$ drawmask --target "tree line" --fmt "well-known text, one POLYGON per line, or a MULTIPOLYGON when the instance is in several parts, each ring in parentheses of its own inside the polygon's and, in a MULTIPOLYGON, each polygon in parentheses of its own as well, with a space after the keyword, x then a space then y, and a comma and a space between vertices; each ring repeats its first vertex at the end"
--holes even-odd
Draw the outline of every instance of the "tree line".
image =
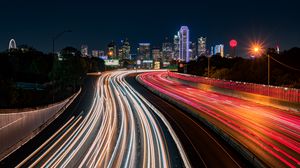
MULTIPOLYGON (((267 55, 271 56, 270 57, 270 85, 289 87, 294 88, 300 88, 300 48, 293 48, 289 50, 279 53, 279 54, 275 52, 275 49, 270 48, 261 56, 257 57, 243 58, 239 57, 230 59, 231 58, 225 58, 218 55, 213 55, 210 59, 210 77, 214 78, 254 83, 263 84, 267 84, 268 74, 268 59, 267 55)), ((208 76, 208 58, 204 56, 200 56, 196 61, 190 61, 187 65, 187 73, 200 76, 208 76)), ((183 68, 179 68, 179 72, 183 72, 185 70, 183 68)))
POLYGON ((62 100, 75 92, 83 83, 86 77, 86 72, 94 72, 105 71, 104 62, 101 58, 87 57, 82 57, 80 52, 75 48, 71 47, 67 47, 61 50, 59 54, 48 53, 44 53, 28 46, 19 46, 18 49, 7 51, 9 50, 0 53, 0 108, 10 108, 31 107, 39 105, 43 105, 62 100))

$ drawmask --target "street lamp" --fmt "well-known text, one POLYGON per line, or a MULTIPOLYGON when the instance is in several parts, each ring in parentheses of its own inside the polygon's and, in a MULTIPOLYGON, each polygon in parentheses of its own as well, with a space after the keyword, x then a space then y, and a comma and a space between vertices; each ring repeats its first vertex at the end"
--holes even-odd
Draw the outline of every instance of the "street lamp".
POLYGON ((53 37, 52 42, 52 48, 53 56, 55 56, 55 52, 54 54, 55 50, 55 40, 56 40, 63 35, 63 34, 73 32, 70 30, 66 30, 64 31, 59 33, 55 36, 53 37))
POLYGON ((207 66, 208 70, 208 75, 207 75, 209 79, 210 75, 210 62, 211 56, 208 56, 208 68, 207 66))
MULTIPOLYGON (((63 35, 63 34, 73 32, 70 30, 67 30, 63 31, 57 34, 57 35, 52 38, 52 47, 53 59, 55 62, 55 40, 56 40, 63 35)), ((53 89, 53 95, 52 100, 54 104, 54 101, 55 93, 53 89)), ((53 88, 53 80, 52 82, 52 90, 53 88)))

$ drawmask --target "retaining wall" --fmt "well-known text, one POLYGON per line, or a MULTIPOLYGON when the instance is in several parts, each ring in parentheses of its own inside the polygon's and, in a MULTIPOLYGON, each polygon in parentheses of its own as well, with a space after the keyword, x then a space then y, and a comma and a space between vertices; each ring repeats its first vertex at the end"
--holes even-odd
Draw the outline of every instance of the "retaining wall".
POLYGON ((30 109, 29 108, 23 109, 0 109, 0 161, 31 139, 41 131, 47 126, 65 110, 73 101, 81 91, 81 88, 79 91, 65 100, 57 103, 42 107, 38 107, 30 109))

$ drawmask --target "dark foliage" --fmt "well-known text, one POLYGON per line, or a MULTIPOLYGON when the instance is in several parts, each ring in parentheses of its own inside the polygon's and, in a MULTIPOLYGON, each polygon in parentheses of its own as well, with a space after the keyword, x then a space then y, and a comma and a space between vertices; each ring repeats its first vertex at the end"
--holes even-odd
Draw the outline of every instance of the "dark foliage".
POLYGON ((47 104, 61 100, 69 96, 77 90, 86 76, 86 72, 93 72, 104 71, 104 62, 102 59, 96 58, 81 57, 80 51, 72 47, 67 47, 61 50, 60 58, 56 55, 43 53, 27 46, 19 46, 19 49, 4 52, 0 53, 0 107, 5 108, 9 108, 28 107, 47 104), (39 89, 38 87, 28 88, 17 87, 19 82, 28 83, 28 86, 43 86, 43 89, 39 89))
MULTIPOLYGON (((292 87, 296 88, 300 88, 300 71, 292 68, 300 69, 300 48, 293 48, 289 50, 278 54, 277 54, 274 49, 268 49, 267 53, 261 57, 245 59, 241 58, 232 58, 234 59, 223 58, 219 56, 212 56, 210 59, 210 77, 229 80, 248 82, 255 83, 263 84, 267 84, 267 60, 267 54, 271 56, 270 62, 271 76, 270 82, 272 85, 292 87), (279 61, 280 63, 276 62, 279 61)), ((197 61, 192 61, 188 63, 187 68, 187 72, 190 74, 202 76, 207 76, 208 58, 203 56, 197 59, 197 61)))

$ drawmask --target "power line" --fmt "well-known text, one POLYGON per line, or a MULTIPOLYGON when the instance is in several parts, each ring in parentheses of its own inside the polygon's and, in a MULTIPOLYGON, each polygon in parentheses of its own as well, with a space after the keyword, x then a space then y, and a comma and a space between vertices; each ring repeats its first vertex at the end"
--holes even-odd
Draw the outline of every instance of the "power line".
POLYGON ((300 71, 300 69, 295 68, 286 64, 281 62, 270 56, 268 56, 278 63, 288 68, 296 71, 300 71))

